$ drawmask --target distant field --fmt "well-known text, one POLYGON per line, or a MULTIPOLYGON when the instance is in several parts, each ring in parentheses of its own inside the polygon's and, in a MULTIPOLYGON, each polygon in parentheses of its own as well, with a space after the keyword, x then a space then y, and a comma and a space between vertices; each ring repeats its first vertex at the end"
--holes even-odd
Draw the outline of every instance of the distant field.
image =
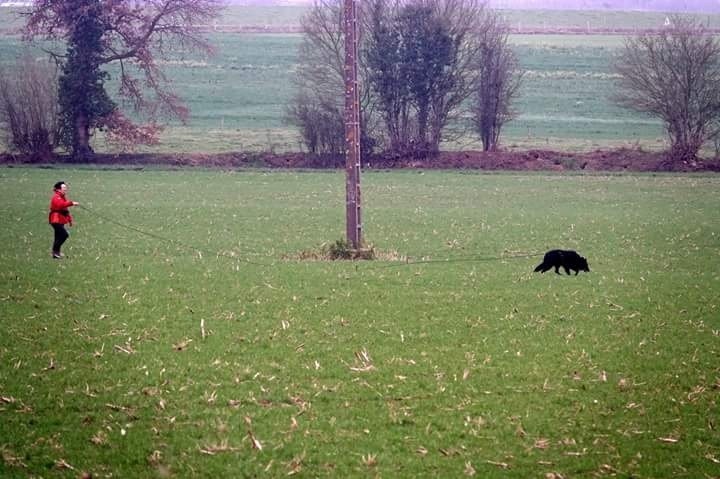
POLYGON ((125 477, 370 477, 591 478, 595 477, 700 478, 717 476, 720 453, 718 394, 720 375, 720 178, 713 176, 616 176, 494 175, 454 172, 374 172, 364 175, 365 237, 381 251, 422 264, 385 260, 350 264, 286 259, 342 237, 345 181, 342 172, 161 170, 130 171, 0 168, 0 196, 6 222, 0 233, 0 471, 1 477, 125 477), (50 186, 60 178, 70 182, 72 197, 90 209, 75 209, 76 224, 61 262, 49 259, 51 230, 45 222, 50 186), (589 258, 591 272, 574 277, 532 273, 539 256, 513 257, 554 247, 575 248, 589 258))
MULTIPOLYGON (((299 142, 296 132, 283 122, 285 107, 293 94, 292 79, 296 68, 297 50, 301 37, 297 34, 247 34, 213 33, 211 38, 218 48, 217 55, 210 58, 184 58, 165 66, 178 92, 186 100, 192 115, 188 125, 170 124, 156 151, 210 152, 244 150, 298 150, 299 142)), ((662 131, 657 121, 618 108, 610 103, 609 97, 613 90, 613 78, 609 70, 611 55, 622 43, 622 37, 599 35, 514 35, 511 40, 517 49, 521 64, 528 72, 516 109, 520 116, 505 129, 503 144, 509 148, 548 148, 564 150, 586 150, 600 147, 638 145, 650 149, 663 148, 662 131)), ((664 20, 664 14, 643 13, 563 12, 527 12, 505 11, 508 21, 515 24, 571 26, 619 24, 644 28, 656 26, 664 20)), ((230 9, 219 22, 254 25, 292 25, 306 10, 302 7, 244 7, 230 9)), ((19 38, 11 36, 0 36, 0 67, 12 62, 22 49, 19 38)), ((444 146, 449 149, 479 149, 480 143, 474 135, 468 134, 456 142, 444 146)), ((702 16, 709 25, 720 24, 720 16, 702 16)), ((8 13, 0 10, 0 22, 8 13)))

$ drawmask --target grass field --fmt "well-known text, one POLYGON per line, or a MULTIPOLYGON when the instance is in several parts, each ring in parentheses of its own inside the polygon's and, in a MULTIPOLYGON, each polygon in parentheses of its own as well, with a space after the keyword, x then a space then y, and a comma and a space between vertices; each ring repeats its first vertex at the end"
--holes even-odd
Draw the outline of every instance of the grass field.
POLYGON ((619 176, 499 175, 430 171, 370 172, 363 176, 365 236, 379 251, 408 261, 330 262, 285 259, 340 238, 344 230, 344 179, 341 172, 46 169, 1 168, 0 197, 4 206, 0 282, 0 477, 78 477, 83 470, 97 477, 278 477, 296 473, 302 477, 582 477, 716 477, 720 459, 718 412, 720 336, 720 179, 714 176, 619 176), (61 262, 49 259, 50 228, 44 223, 50 186, 60 178, 70 182, 72 197, 88 209, 75 209, 76 223, 61 262), (592 272, 573 277, 531 273, 540 258, 528 255, 554 247, 574 248, 588 257, 592 272))

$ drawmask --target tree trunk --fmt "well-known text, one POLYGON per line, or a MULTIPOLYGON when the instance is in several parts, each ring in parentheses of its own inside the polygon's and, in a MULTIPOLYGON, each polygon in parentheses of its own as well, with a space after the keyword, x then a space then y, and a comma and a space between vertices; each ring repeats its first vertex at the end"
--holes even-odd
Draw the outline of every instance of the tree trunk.
POLYGON ((73 156, 76 161, 83 162, 89 162, 93 156, 94 152, 89 144, 90 140, 90 130, 87 116, 79 113, 75 121, 75 129, 73 147, 73 156))
POLYGON ((417 144, 420 145, 424 149, 427 144, 427 133, 428 111, 426 104, 421 104, 418 109, 418 125, 417 144))
POLYGON ((671 147, 669 156, 670 161, 675 165, 688 164, 692 165, 695 164, 698 158, 697 154, 699 150, 698 146, 686 144, 676 144, 671 147))

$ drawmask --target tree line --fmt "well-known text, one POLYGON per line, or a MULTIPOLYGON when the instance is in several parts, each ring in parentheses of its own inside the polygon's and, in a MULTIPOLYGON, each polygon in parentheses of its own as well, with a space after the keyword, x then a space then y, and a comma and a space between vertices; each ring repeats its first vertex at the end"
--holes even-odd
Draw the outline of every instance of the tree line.
MULTIPOLYGON (((441 142, 463 133, 460 119, 470 111, 485 150, 496 150, 503 125, 513 117, 512 102, 517 96, 523 75, 514 52, 508 42, 509 30, 496 13, 477 0, 369 0, 359 4, 359 74, 363 88, 361 101, 362 147, 366 154, 380 148, 387 156, 428 156, 438 152, 441 142)), ((343 107, 343 75, 344 55, 342 5, 341 0, 318 0, 302 21, 304 36, 299 53, 299 67, 295 80, 296 94, 288 111, 288 120, 298 127, 306 148, 311 153, 340 160, 344 151, 343 107)))
MULTIPOLYGON (((69 152, 76 161, 92 161, 91 136, 103 130, 107 140, 128 147, 157 142, 164 120, 170 117, 187 120, 189 111, 169 86, 159 61, 190 50, 211 55, 213 48, 196 27, 220 15, 220 0, 155 0, 147 3, 130 0, 39 0, 25 13, 25 40, 59 40, 59 50, 46 50, 52 62, 41 63, 29 58, 20 59, 14 67, 0 72, 0 131, 10 149, 50 162, 58 148, 69 152), (118 64, 118 92, 108 93, 106 65, 118 64)), ((481 0, 365 0, 358 4, 361 96, 361 146, 365 154, 382 153, 386 158, 433 157, 443 143, 473 130, 487 152, 500 148, 502 127, 518 113, 512 106, 520 93, 525 76, 509 40, 509 26, 481 0)), ((668 157, 675 161, 695 161, 703 145, 720 137, 720 42, 698 22, 689 17, 673 16, 668 27, 658 33, 643 33, 627 38, 611 64, 619 79, 612 100, 618 105, 659 118, 664 126, 670 145, 668 157)), ((305 149, 329 165, 341 164, 344 153, 344 47, 342 0, 317 0, 302 20, 303 33, 294 85, 296 92, 286 112, 286 119, 299 130, 305 149)))

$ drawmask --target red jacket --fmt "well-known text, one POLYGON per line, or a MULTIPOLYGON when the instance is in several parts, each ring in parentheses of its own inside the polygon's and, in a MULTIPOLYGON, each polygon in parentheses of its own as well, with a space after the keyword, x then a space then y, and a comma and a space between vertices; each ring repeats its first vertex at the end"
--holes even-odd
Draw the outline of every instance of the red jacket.
POLYGON ((73 206, 73 202, 66 199, 63 193, 57 190, 50 201, 49 223, 64 224, 72 224, 73 219, 69 212, 68 208, 73 206))

